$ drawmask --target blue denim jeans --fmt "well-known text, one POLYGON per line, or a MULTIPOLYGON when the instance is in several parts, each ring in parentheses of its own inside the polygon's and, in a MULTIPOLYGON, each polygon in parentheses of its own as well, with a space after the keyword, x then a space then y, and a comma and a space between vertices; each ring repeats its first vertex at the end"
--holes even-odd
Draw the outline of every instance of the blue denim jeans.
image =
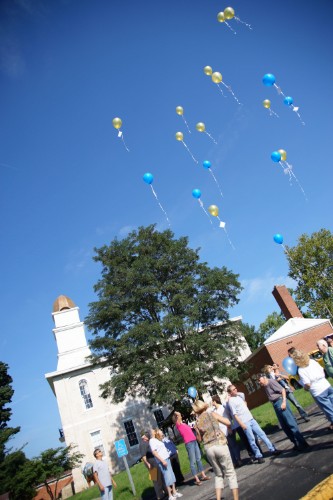
POLYGON ((100 490, 100 495, 101 499, 106 500, 113 500, 113 492, 112 485, 104 488, 104 492, 101 492, 100 490))
POLYGON ((309 416, 297 400, 293 393, 288 391, 287 390, 286 395, 287 399, 295 406, 302 418, 306 418, 309 416))
POLYGON ((191 441, 185 444, 185 445, 188 455, 190 463, 191 472, 193 476, 198 475, 196 474, 204 470, 203 465, 201 461, 201 454, 197 441, 195 440, 196 441, 191 441))
POLYGON ((323 392, 319 395, 315 397, 314 398, 318 404, 319 408, 320 407, 331 424, 333 424, 333 388, 329 387, 323 392))
POLYGON ((255 458, 260 458, 263 456, 256 444, 255 439, 255 435, 261 439, 266 445, 269 451, 273 452, 275 449, 274 445, 270 441, 265 433, 261 428, 255 419, 246 422, 246 428, 245 433, 248 439, 250 445, 255 455, 255 458))
POLYGON ((286 410, 281 410, 282 398, 277 399, 273 404, 274 409, 277 416, 282 429, 290 440, 296 445, 302 447, 306 445, 306 442, 303 436, 299 430, 297 423, 293 415, 288 402, 286 402, 286 410))

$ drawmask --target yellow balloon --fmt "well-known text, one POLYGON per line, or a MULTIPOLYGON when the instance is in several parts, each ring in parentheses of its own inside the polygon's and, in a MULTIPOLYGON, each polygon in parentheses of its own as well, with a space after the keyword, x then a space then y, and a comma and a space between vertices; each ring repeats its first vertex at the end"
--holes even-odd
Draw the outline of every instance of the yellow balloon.
POLYGON ((224 11, 224 15, 225 19, 228 19, 229 20, 233 18, 235 14, 234 9, 231 7, 227 7, 224 11))
POLYGON ((200 132, 204 132, 205 130, 205 124, 202 122, 198 122, 196 125, 196 129, 200 132))
POLYGON ((175 135, 176 140, 181 141, 183 141, 183 133, 181 132, 177 132, 175 135))
POLYGON ((283 149, 279 149, 278 151, 281 155, 281 159, 282 161, 286 161, 287 157, 287 152, 284 150, 283 149))
POLYGON ((212 75, 212 81, 215 83, 221 83, 222 81, 222 74, 219 72, 214 72, 212 75))
POLYGON ((212 74, 212 68, 209 66, 205 66, 204 68, 204 72, 207 76, 211 76, 212 74))
POLYGON ((119 129, 121 128, 122 124, 122 120, 120 118, 116 117, 112 120, 112 123, 114 127, 114 128, 119 129))
POLYGON ((270 109, 271 103, 269 99, 265 99, 263 102, 263 106, 268 109, 269 107, 270 109))
POLYGON ((183 115, 183 113, 184 111, 182 106, 177 106, 176 109, 176 113, 179 115, 183 115))
POLYGON ((216 217, 218 216, 219 212, 219 210, 217 206, 215 205, 210 205, 208 208, 209 213, 213 216, 216 217))
POLYGON ((224 22, 225 20, 224 12, 220 12, 217 14, 217 18, 218 22, 224 22))

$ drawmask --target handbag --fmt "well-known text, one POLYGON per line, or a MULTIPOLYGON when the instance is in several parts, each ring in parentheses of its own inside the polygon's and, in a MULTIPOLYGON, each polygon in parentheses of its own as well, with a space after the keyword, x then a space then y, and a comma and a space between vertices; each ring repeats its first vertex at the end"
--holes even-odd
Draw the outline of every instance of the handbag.
POLYGON ((158 472, 156 467, 152 467, 148 472, 149 472, 149 478, 151 481, 155 481, 157 480, 158 472))

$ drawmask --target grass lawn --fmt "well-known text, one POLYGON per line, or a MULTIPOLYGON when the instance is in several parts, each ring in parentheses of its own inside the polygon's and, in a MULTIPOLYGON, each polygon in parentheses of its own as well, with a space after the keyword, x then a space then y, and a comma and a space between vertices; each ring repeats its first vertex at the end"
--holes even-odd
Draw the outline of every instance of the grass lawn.
MULTIPOLYGON (((136 496, 133 495, 128 477, 126 471, 117 474, 113 477, 117 483, 117 487, 114 491, 114 496, 115 500, 138 500, 147 496, 153 492, 152 482, 148 479, 148 469, 141 463, 135 465, 130 468, 133 480, 136 490, 136 496)), ((252 410, 252 414, 262 428, 267 432, 274 429, 278 422, 275 412, 271 403, 268 402, 252 410)), ((93 500, 99 498, 99 492, 96 485, 84 491, 71 497, 75 500, 93 500)), ((187 453, 184 444, 177 445, 182 472, 184 475, 190 472, 190 468, 187 453)), ((295 391, 295 395, 300 404, 305 408, 311 405, 314 401, 309 392, 300 389, 295 391)), ((290 404, 294 414, 298 413, 295 407, 290 404)), ((332 385, 332 379, 330 381, 332 385)), ((204 464, 206 465, 205 459, 204 464)))

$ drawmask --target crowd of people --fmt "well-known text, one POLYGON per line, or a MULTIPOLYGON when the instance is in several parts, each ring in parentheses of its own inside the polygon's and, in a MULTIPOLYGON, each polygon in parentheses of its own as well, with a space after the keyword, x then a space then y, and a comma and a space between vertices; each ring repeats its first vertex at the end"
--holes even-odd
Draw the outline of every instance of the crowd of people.
MULTIPOLYGON (((261 445, 265 445, 272 456, 278 456, 282 451, 277 449, 257 422, 248 408, 244 393, 238 391, 233 383, 227 387, 226 399, 222 402, 218 395, 214 395, 210 404, 198 399, 195 400, 192 406, 195 423, 193 427, 184 422, 181 413, 174 411, 172 417, 174 425, 185 444, 195 486, 200 486, 211 477, 206 475, 202 461, 201 449, 199 443, 203 445, 207 461, 214 471, 216 499, 221 500, 225 481, 227 478, 234 500, 239 499, 237 477, 235 469, 243 465, 239 445, 236 439, 237 433, 249 456, 248 462, 261 464, 265 462, 261 445)), ((176 488, 185 481, 181 470, 177 448, 172 439, 158 428, 146 430, 141 433, 140 453, 154 486, 157 500, 167 499, 174 500, 183 496, 176 488)), ((301 452, 311 448, 300 430, 288 402, 294 405, 303 420, 308 422, 311 418, 297 400, 288 381, 289 377, 281 372, 277 363, 265 365, 258 377, 259 383, 266 393, 268 399, 272 404, 281 428, 292 443, 294 451, 301 452)), ((310 391, 311 395, 330 423, 327 431, 333 431, 333 389, 325 375, 333 377, 333 340, 329 345, 326 339, 317 341, 317 347, 323 355, 325 371, 321 365, 304 352, 293 347, 288 350, 288 354, 294 361, 297 368, 300 382, 304 389, 310 391)), ((112 500, 112 487, 116 485, 105 465, 101 464, 101 453, 98 448, 94 453, 96 460, 94 467, 94 478, 100 489, 101 497, 105 500, 112 500)))

